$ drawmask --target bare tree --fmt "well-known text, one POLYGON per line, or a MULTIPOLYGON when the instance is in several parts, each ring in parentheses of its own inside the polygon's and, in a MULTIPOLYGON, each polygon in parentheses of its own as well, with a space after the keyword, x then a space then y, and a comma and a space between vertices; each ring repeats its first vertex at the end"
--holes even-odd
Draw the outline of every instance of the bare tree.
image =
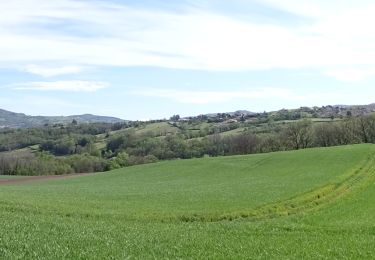
POLYGON ((282 136, 286 145, 293 149, 303 149, 309 147, 312 143, 312 122, 308 120, 303 120, 295 123, 291 123, 287 125, 282 134, 282 136))

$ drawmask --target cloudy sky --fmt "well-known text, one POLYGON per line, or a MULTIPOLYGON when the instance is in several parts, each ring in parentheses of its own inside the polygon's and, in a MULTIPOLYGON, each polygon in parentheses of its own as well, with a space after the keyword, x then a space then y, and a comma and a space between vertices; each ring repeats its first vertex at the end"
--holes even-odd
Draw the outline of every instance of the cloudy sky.
POLYGON ((87 113, 116 116, 126 119, 141 119, 162 118, 177 114, 185 116, 211 112, 222 112, 243 109, 259 111, 306 106, 337 104, 365 104, 375 102, 375 1, 332 0, 328 1, 280 0, 119 0, 13 0, 0 2, 0 108, 33 115, 63 115, 87 113))

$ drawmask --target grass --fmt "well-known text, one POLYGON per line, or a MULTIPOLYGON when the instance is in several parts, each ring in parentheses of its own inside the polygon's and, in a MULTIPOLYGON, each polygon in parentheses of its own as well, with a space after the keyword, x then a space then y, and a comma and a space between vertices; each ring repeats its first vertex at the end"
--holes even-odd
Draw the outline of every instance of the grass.
POLYGON ((227 136, 234 135, 244 132, 245 128, 241 127, 231 130, 227 131, 221 133, 222 136, 227 136))
POLYGON ((255 155, 172 161, 126 168, 111 172, 67 179, 0 187, 0 258, 141 258, 286 258, 290 259, 313 258, 368 258, 375 257, 372 247, 375 240, 375 187, 371 173, 373 169, 371 157, 375 150, 374 144, 349 146, 255 155), (287 216, 266 217, 260 214, 256 221, 243 213, 258 213, 265 209, 271 212, 275 208, 292 204, 298 209, 287 216), (317 202, 309 199, 311 194, 326 196, 327 200, 307 208, 298 207, 298 203, 317 202), (227 215, 233 216, 232 221, 219 218, 227 215), (326 193, 315 193, 323 189, 326 193))
POLYGON ((14 176, 4 175, 0 175, 0 179, 9 179, 22 178, 22 176, 14 176))
POLYGON ((169 133, 174 133, 178 132, 178 128, 173 126, 167 122, 158 122, 160 123, 155 123, 149 124, 143 127, 137 128, 136 129, 136 134, 149 134, 153 136, 164 136, 169 133))

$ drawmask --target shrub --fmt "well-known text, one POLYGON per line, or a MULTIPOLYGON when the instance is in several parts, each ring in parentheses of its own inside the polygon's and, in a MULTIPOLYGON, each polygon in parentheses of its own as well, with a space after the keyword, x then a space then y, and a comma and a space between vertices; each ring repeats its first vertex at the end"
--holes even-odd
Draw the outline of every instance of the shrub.
POLYGON ((108 169, 109 167, 109 163, 105 160, 102 158, 97 157, 86 154, 82 154, 84 155, 76 155, 70 156, 65 159, 65 162, 69 164, 74 170, 77 173, 82 173, 95 172, 104 171, 108 169))

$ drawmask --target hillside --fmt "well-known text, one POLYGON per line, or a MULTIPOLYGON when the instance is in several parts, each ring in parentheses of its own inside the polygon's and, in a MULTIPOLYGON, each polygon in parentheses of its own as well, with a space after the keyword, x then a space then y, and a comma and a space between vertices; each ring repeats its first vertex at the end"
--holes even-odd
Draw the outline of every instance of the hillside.
POLYGON ((260 113, 256 113, 245 110, 239 110, 234 112, 218 113, 213 113, 192 117, 182 118, 185 120, 190 120, 198 118, 206 118, 215 121, 224 121, 230 119, 240 121, 248 121, 261 120, 265 118, 271 119, 275 121, 288 120, 296 120, 304 118, 317 119, 341 119, 354 116, 354 117, 367 115, 375 112, 375 104, 371 104, 367 105, 330 105, 319 107, 316 106, 312 107, 302 107, 294 109, 282 109, 275 111, 264 112, 260 113))
POLYGON ((0 258, 54 257, 59 258, 132 258, 140 259, 161 258, 284 258, 371 258, 375 257, 372 247, 375 237, 372 231, 375 227, 374 200, 374 145, 356 145, 337 147, 312 149, 256 155, 180 160, 120 169, 110 172, 65 179, 29 182, 23 184, 0 186, 0 218, 7 221, 0 221, 0 258))
MULTIPOLYGON (((367 105, 331 105, 319 107, 303 107, 295 109, 283 109, 275 111, 256 113, 245 110, 238 110, 234 112, 222 112, 205 114, 181 118, 177 115, 172 116, 169 121, 174 122, 178 121, 189 122, 193 122, 197 120, 207 120, 213 122, 222 122, 226 123, 231 122, 261 122, 265 120, 283 121, 284 120, 296 120, 306 118, 319 120, 320 119, 341 119, 353 116, 364 116, 375 112, 375 104, 371 104, 367 105)), ((20 113, 16 113, 1 109, 0 110, 0 128, 8 127, 13 128, 25 128, 36 127, 48 124, 68 124, 75 120, 80 123, 122 123, 126 121, 115 117, 91 115, 91 114, 65 116, 31 116, 20 113)), ((153 120, 156 121, 163 121, 161 120, 153 120)))
POLYGON ((105 123, 117 123, 125 121, 118 118, 112 117, 100 116, 88 114, 81 115, 63 116, 32 116, 26 115, 22 113, 16 113, 1 109, 0 110, 0 128, 6 128, 4 127, 15 128, 25 128, 41 126, 47 124, 66 124, 71 123, 74 118, 77 122, 84 123, 96 123, 100 122, 105 123))
POLYGON ((257 117, 247 118, 243 116, 239 119, 229 118, 222 114, 217 118, 192 118, 186 121, 174 116, 175 121, 159 120, 145 122, 135 121, 126 121, 114 124, 104 123, 76 124, 76 123, 45 125, 40 127, 16 129, 0 129, 0 175, 57 175, 62 174, 107 171, 122 167, 168 160, 237 155, 293 150, 315 147, 324 147, 364 143, 375 143, 375 115, 371 114, 362 116, 349 115, 341 118, 314 118, 308 117, 291 119, 276 117, 272 114, 264 113, 257 117))

